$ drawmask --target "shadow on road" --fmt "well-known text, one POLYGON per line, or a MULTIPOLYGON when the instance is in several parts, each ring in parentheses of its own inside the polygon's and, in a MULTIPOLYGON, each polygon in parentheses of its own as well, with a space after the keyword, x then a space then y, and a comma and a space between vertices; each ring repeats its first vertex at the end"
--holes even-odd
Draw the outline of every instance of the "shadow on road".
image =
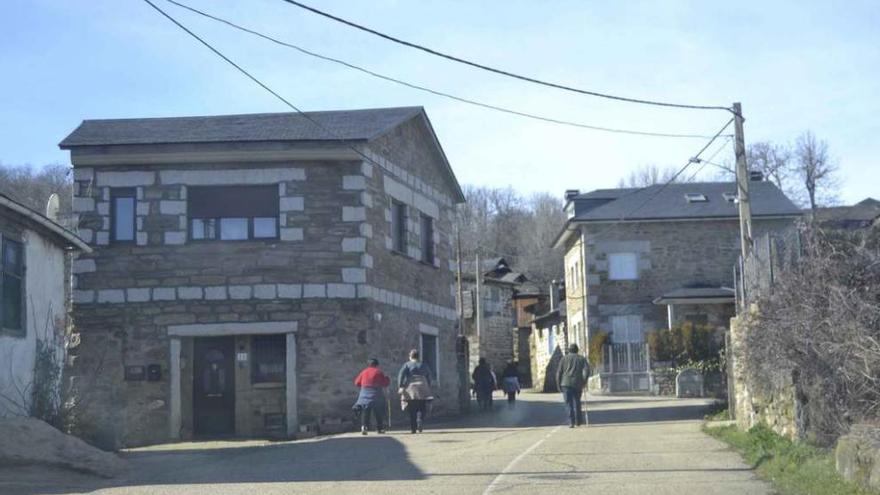
POLYGON ((85 480, 82 486, 58 485, 52 486, 45 480, 46 485, 12 491, 17 494, 60 494, 115 487, 249 483, 415 480, 425 479, 425 475, 411 462, 403 444, 391 436, 371 435, 367 437, 333 437, 311 442, 289 442, 249 447, 232 446, 227 448, 130 452, 124 455, 133 467, 126 476, 110 480, 85 480), (377 467, 376 459, 385 459, 389 461, 377 467))

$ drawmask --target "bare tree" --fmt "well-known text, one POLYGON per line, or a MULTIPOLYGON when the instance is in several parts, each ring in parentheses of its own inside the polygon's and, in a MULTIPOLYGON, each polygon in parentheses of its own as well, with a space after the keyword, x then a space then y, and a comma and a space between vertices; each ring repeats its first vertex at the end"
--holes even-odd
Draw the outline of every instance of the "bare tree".
POLYGON ((800 136, 795 143, 794 152, 795 161, 792 170, 795 176, 803 186, 806 194, 807 204, 814 213, 819 204, 830 204, 836 202, 836 195, 839 185, 836 175, 837 168, 829 156, 827 142, 817 139, 812 132, 808 131, 800 136))
POLYGON ((29 166, 11 166, 0 163, 0 192, 40 213, 44 213, 49 196, 54 193, 58 194, 60 198, 60 223, 69 228, 73 227, 71 206, 72 196, 72 182, 69 171, 69 167, 62 165, 48 165, 40 169, 36 169, 29 166))
POLYGON ((756 171, 760 171, 766 179, 773 183, 781 190, 786 191, 791 189, 791 183, 792 175, 790 166, 792 154, 791 150, 787 146, 772 143, 768 141, 762 141, 750 144, 747 149, 746 156, 749 170, 756 171))
POLYGON ((618 187, 623 188, 635 188, 642 187, 674 181, 675 182, 685 182, 690 181, 690 176, 683 174, 677 177, 676 176, 679 170, 672 166, 662 167, 655 164, 645 165, 633 171, 627 176, 619 180, 618 187))
POLYGON ((562 265, 561 253, 555 251, 549 246, 566 220, 560 200, 547 193, 540 193, 526 198, 510 188, 494 188, 465 186, 464 191, 467 202, 458 206, 456 221, 456 230, 461 237, 463 257, 469 261, 479 252, 484 258, 495 257, 505 257, 513 268, 526 274, 528 278, 538 283, 548 282, 561 275, 562 265))

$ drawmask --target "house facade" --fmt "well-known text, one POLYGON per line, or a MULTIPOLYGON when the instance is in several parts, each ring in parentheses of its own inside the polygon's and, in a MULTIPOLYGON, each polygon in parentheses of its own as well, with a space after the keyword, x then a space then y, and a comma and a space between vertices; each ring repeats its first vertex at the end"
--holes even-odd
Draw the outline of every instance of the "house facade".
POLYGON ((499 377, 507 362, 515 359, 516 353, 517 315, 514 302, 518 287, 527 280, 523 274, 513 271, 507 261, 501 257, 481 261, 479 269, 475 263, 465 263, 462 276, 463 298, 464 333, 468 341, 469 355, 469 369, 473 370, 481 357, 486 358, 499 377), (481 277, 479 291, 477 285, 477 276, 481 277))
MULTIPOLYGON (((646 331, 669 327, 685 320, 725 328, 734 312, 733 269, 740 253, 738 210, 735 183, 687 183, 651 186, 639 189, 607 189, 583 193, 569 191, 566 195, 567 224, 555 244, 565 250, 567 320, 575 342, 582 346, 600 332, 609 333, 612 344, 605 347, 601 368, 591 381, 591 388, 609 392, 651 389, 650 365, 644 343, 646 331)), ((798 208, 771 182, 753 181, 750 185, 754 235, 788 229, 800 214, 798 208)))
POLYGON ((530 374, 532 381, 532 388, 537 391, 548 392, 555 392, 559 390, 556 380, 556 373, 559 364, 569 344, 575 341, 570 334, 566 319, 567 315, 564 288, 554 281, 550 286, 547 297, 528 307, 527 311, 531 314, 530 323, 530 374))
POLYGON ((0 417, 29 415, 35 389, 57 395, 59 383, 44 383, 35 388, 36 368, 40 366, 52 366, 58 368, 42 376, 58 376, 65 358, 65 339, 69 337, 69 258, 75 254, 90 252, 89 246, 76 236, 52 220, 0 193, 0 263, 3 267, 0 282, 0 371, 0 417), (47 359, 47 353, 54 353, 54 359, 47 359))
POLYGON ((392 373, 415 347, 438 376, 436 412, 457 411, 455 289, 450 238, 454 206, 465 199, 422 107, 365 110, 228 116, 85 121, 59 145, 70 152, 74 170, 74 210, 80 214, 79 231, 95 251, 74 262, 74 322, 83 337, 72 374, 95 375, 83 415, 91 425, 91 440, 110 448, 202 437, 290 437, 345 428, 356 391, 351 381, 369 357, 375 357, 392 373))

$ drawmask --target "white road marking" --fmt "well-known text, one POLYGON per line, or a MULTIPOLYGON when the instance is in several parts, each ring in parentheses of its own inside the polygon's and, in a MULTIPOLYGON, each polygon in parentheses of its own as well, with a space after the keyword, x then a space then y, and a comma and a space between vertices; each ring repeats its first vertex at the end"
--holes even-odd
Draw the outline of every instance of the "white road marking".
POLYGON ((515 466, 519 462, 542 444, 562 427, 564 425, 560 425, 553 429, 544 437, 529 447, 515 458, 496 476, 483 493, 483 495, 486 495, 492 492, 499 486, 501 481, 507 473, 509 473, 515 466))

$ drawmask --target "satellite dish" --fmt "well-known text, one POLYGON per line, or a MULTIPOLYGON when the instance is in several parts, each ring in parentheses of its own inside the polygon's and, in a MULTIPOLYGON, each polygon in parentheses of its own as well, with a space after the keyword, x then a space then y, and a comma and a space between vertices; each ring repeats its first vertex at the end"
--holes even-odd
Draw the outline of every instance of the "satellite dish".
POLYGON ((46 217, 57 223, 59 214, 60 206, 60 199, 58 193, 52 193, 49 198, 47 202, 46 209, 46 217))

